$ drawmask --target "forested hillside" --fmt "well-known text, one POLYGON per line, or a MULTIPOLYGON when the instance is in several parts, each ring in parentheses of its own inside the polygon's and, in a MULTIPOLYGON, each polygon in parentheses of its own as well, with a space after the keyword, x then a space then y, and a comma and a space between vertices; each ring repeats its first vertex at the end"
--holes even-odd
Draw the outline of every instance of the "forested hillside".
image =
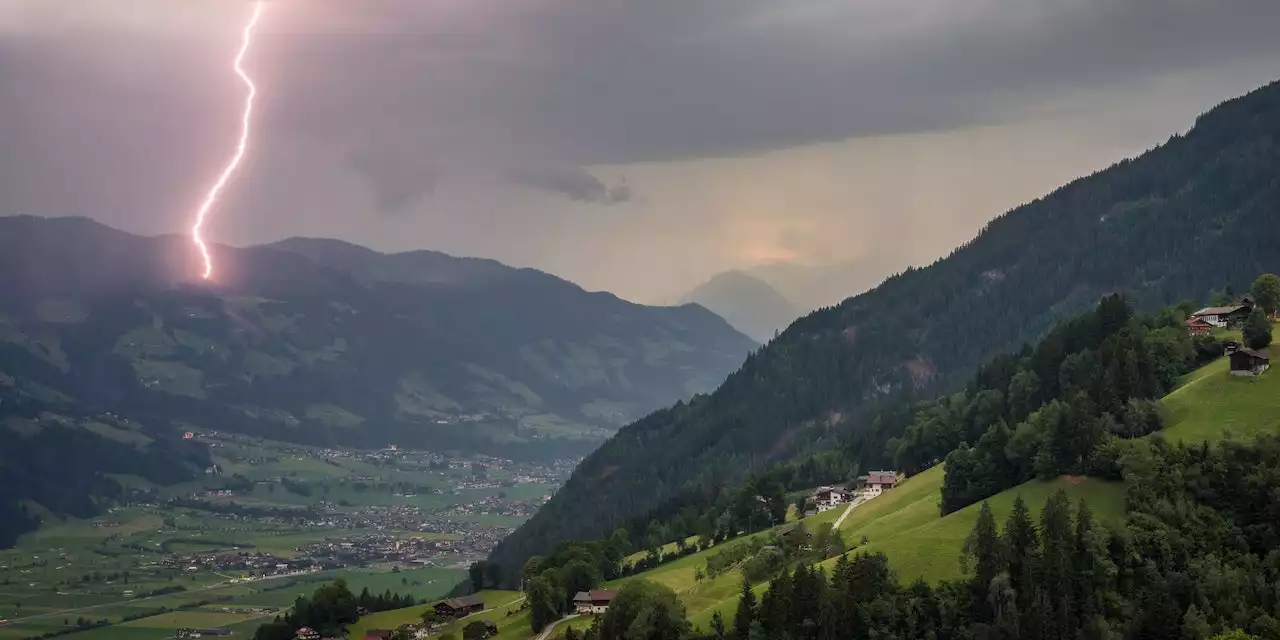
POLYGON ((1 546, 47 511, 84 516, 120 489, 101 474, 130 472, 162 483, 202 471, 202 454, 172 442, 186 431, 227 431, 302 443, 371 448, 395 444, 439 451, 477 452, 529 459, 583 455, 629 419, 716 385, 757 345, 702 306, 648 307, 589 291, 543 272, 430 252, 387 255, 335 241, 301 240, 245 249, 220 248, 217 281, 197 284, 187 238, 133 236, 81 218, 0 217, 0 481, 0 539, 1 546))
POLYGON ((518 566, 530 555, 547 552, 560 539, 595 537, 686 492, 713 491, 774 460, 844 442, 864 467, 894 463, 885 443, 896 434, 869 428, 869 412, 886 401, 953 388, 988 357, 1040 338, 1054 323, 1083 311, 1107 293, 1121 292, 1142 310, 1188 298, 1204 298, 1226 282, 1242 293, 1256 275, 1280 263, 1280 181, 1280 82, 1223 104, 1198 119, 1190 132, 1140 156, 1073 183, 993 220, 975 239, 928 268, 908 270, 867 293, 802 318, 744 364, 715 393, 656 412, 621 431, 585 461, 555 498, 496 550, 492 559, 504 566, 518 566))

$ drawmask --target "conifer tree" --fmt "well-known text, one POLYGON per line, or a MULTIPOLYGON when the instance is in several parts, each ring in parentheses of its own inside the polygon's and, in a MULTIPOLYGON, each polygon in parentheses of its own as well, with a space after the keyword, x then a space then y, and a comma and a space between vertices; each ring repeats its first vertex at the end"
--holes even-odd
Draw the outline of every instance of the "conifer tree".
POLYGON ((1001 542, 996 523, 989 504, 985 500, 981 506, 978 518, 972 531, 964 543, 964 564, 971 565, 973 576, 971 583, 974 599, 974 610, 981 613, 979 619, 988 620, 991 616, 988 600, 990 585, 1003 568, 1005 561, 1001 542))
POLYGON ((750 640, 750 631, 756 617, 756 599, 750 583, 744 575, 741 588, 741 595, 733 624, 734 637, 738 640, 750 640))

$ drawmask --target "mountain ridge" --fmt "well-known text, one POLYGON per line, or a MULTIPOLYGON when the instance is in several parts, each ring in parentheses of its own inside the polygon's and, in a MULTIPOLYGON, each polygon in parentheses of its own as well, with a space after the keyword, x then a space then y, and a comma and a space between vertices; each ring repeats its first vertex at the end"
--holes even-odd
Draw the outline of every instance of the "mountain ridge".
POLYGON ((1123 292, 1140 310, 1207 294, 1225 282, 1243 290, 1257 273, 1269 271, 1280 258, 1280 227, 1274 224, 1274 208, 1280 205, 1280 185, 1273 178, 1280 165, 1280 82, 1223 103, 1197 119, 1191 130, 1140 156, 1079 179, 993 220, 974 238, 928 267, 907 269, 868 292, 799 319, 753 356, 714 393, 655 412, 620 431, 587 459, 547 505, 496 548, 490 559, 504 566, 520 566, 525 558, 549 551, 557 540, 598 538, 622 522, 640 516, 683 493, 713 491, 772 461, 825 447, 844 446, 865 467, 893 463, 884 450, 888 437, 871 417, 881 400, 951 389, 987 358, 1038 339, 1055 323, 1086 309, 1107 293, 1123 292))
MULTIPOLYGON (((142 458, 183 446, 175 438, 186 431, 226 431, 307 444, 373 448, 389 445, 529 459, 583 455, 615 428, 646 411, 715 387, 757 345, 702 306, 646 307, 537 271, 425 252, 399 257, 324 243, 320 252, 315 241, 294 241, 280 247, 215 248, 216 281, 199 281, 200 265, 185 237, 139 237, 81 218, 0 217, 0 401, 7 410, 0 423, 6 445, 0 455, 0 469, 22 468, 15 456, 42 459, 35 436, 56 425, 92 442, 95 434, 128 432, 142 458)), ((201 471, 201 454, 182 449, 187 472, 201 471)), ((85 486, 103 466, 85 462, 85 486)), ((31 496, 0 494, 11 505, 31 496)))

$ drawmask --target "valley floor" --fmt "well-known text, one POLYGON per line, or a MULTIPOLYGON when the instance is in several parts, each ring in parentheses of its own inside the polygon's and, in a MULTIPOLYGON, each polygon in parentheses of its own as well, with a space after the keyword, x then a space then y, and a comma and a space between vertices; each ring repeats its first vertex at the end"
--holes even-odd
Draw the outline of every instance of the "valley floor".
POLYGON ((568 467, 557 469, 490 459, 453 459, 412 451, 352 452, 225 436, 198 436, 209 439, 220 473, 174 487, 153 487, 127 476, 119 479, 134 492, 128 503, 92 520, 51 522, 22 538, 16 548, 0 551, 0 640, 12 640, 56 634, 74 640, 172 638, 180 628, 225 628, 242 637, 327 582, 344 579, 353 592, 406 594, 425 602, 441 598, 466 577, 467 564, 486 555, 491 545, 526 518, 555 489, 568 467))

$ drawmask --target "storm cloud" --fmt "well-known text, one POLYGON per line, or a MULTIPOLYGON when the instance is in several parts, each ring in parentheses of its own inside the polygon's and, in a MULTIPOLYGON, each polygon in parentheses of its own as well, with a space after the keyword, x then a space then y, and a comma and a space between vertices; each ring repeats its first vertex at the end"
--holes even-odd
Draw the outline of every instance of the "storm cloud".
MULTIPOLYGON (((566 206, 637 205, 647 189, 618 167, 743 157, 838 141, 935 134, 1031 122, 1079 95, 1115 94, 1168 77, 1233 77, 1232 87, 1269 80, 1256 70, 1280 59, 1280 3, 1273 0, 1053 0, 916 0, 271 0, 249 63, 262 88, 255 149, 232 190, 232 207, 245 211, 240 240, 278 232, 255 229, 256 218, 306 210, 356 217, 369 208, 403 216, 488 215, 457 191, 531 190, 561 198, 566 206)), ((168 230, 179 228, 205 177, 224 155, 242 93, 226 66, 249 0, 0 0, 0 213, 85 213, 109 220, 168 220, 168 230)), ((778 231, 781 243, 796 246, 795 234, 827 235, 803 225, 778 231)), ((442 229, 451 234, 467 224, 453 217, 442 229)))

